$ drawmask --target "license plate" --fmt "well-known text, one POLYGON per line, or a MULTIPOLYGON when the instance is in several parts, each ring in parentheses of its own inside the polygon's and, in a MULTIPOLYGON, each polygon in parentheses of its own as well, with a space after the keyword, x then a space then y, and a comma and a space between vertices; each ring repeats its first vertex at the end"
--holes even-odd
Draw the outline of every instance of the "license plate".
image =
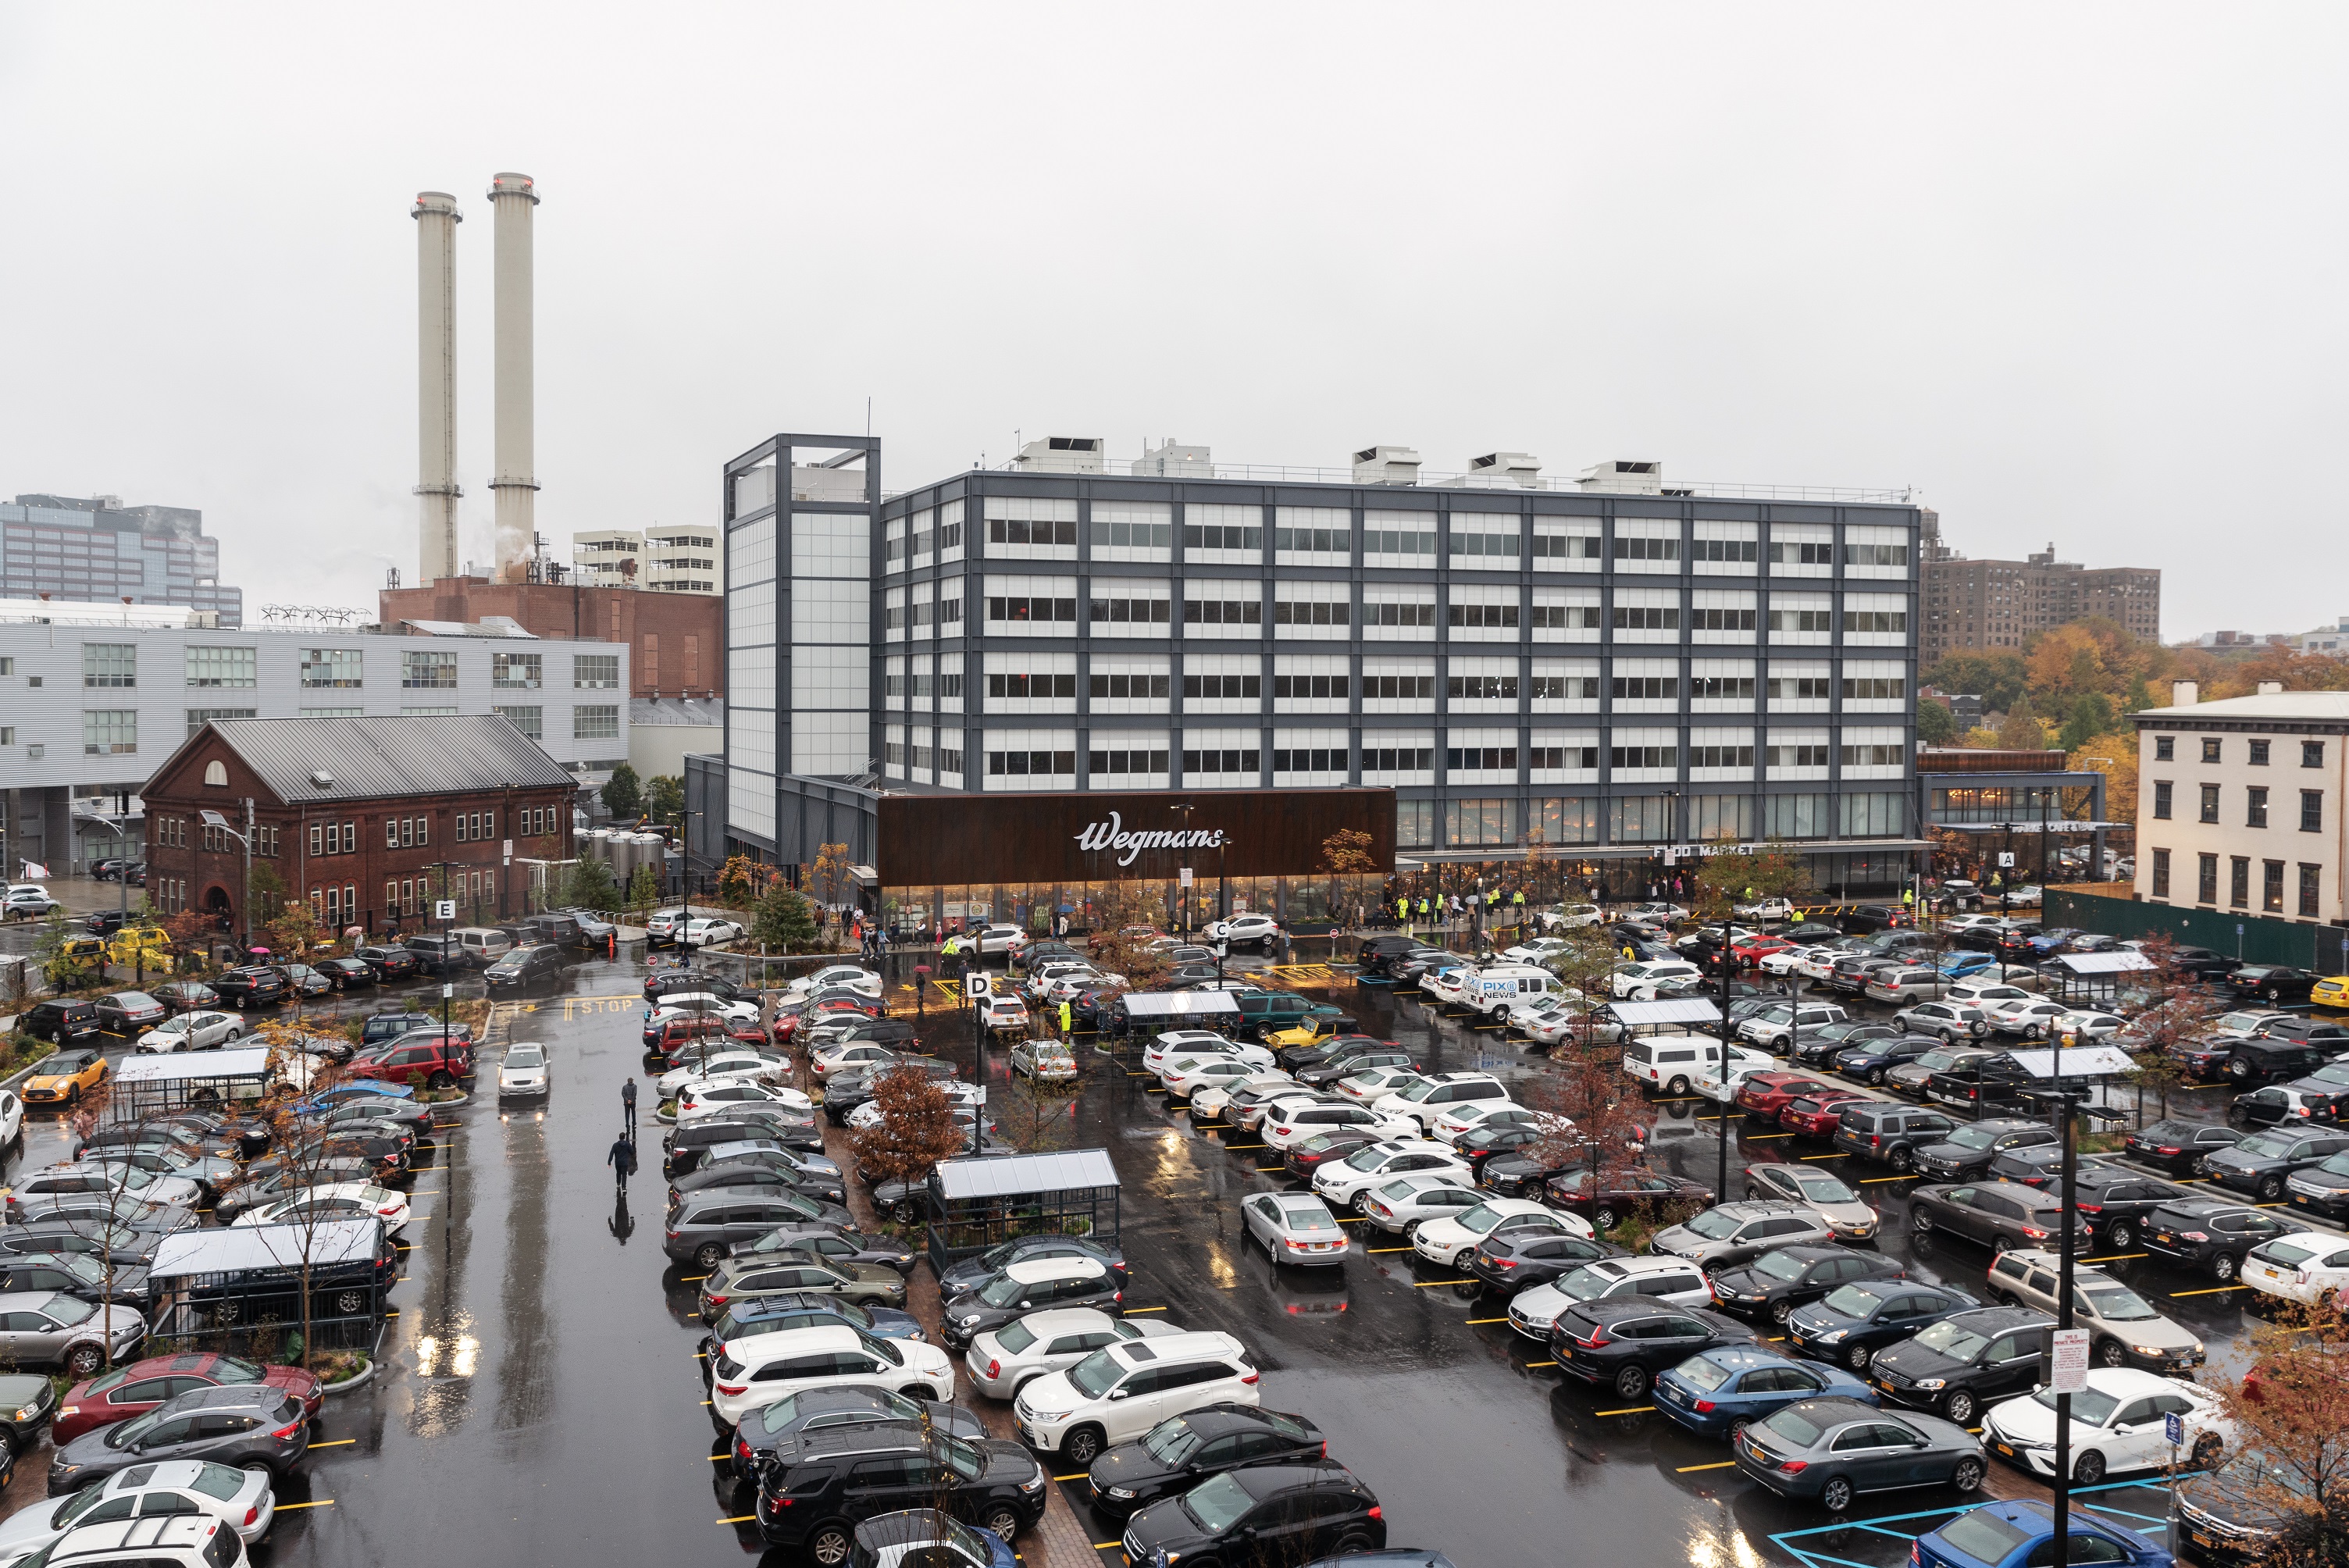
POLYGON ((1559 1358, 1564 1359, 1571 1358, 1574 1353, 1570 1348, 1561 1347, 1557 1352, 1559 1358))
POLYGON ((1876 1382, 1876 1387, 1881 1391, 1887 1393, 1894 1392, 1893 1385, 1888 1381, 1878 1378, 1876 1382))
POLYGON ((2010 1458, 2013 1457, 2014 1451, 2011 1446, 2003 1443, 1999 1443, 1994 1445, 1998 1452, 2010 1458))
POLYGON ((2217 1543, 2213 1538, 2200 1532, 2189 1530, 2189 1537, 2196 1545, 2207 1548, 2216 1547, 2217 1543))
POLYGON ((2305 1195, 2294 1194, 2292 1201, 2294 1204, 2306 1207, 2313 1207, 2313 1201, 2305 1195))
POLYGON ((2168 1233, 2157 1233, 2154 1236, 2154 1240, 2165 1245, 2171 1244, 2175 1238, 2168 1233))

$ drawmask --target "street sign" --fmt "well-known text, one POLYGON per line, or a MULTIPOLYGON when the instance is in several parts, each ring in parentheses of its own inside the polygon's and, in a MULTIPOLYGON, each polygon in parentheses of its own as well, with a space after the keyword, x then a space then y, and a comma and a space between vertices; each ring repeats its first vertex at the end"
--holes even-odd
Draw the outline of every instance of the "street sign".
POLYGON ((2181 1415, 2172 1410, 2165 1415, 2165 1439, 2174 1448, 2182 1445, 2184 1439, 2184 1428, 2181 1415))
POLYGON ((2087 1386, 2090 1334, 2088 1330, 2074 1328, 2054 1330, 2050 1387, 2058 1394, 2075 1394, 2084 1391, 2087 1386))
POLYGON ((441 988, 441 995, 444 1001, 453 999, 453 984, 444 983, 441 988))
POLYGON ((1997 856, 1997 866, 2002 869, 2013 869, 2016 863, 2014 851, 2000 851, 1997 856))
POLYGON ((435 918, 444 922, 456 919, 457 904, 455 900, 440 900, 435 903, 435 918))

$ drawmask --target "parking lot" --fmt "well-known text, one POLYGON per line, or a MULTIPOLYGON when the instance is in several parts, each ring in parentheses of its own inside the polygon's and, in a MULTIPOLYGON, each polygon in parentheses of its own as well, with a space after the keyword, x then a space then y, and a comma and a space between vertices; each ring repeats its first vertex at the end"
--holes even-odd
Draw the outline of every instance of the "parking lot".
MULTIPOLYGON (((641 962, 581 963, 499 1023, 549 1046, 553 1087, 543 1112, 502 1119, 490 1095, 444 1114, 439 1148, 414 1182, 416 1213, 377 1377, 328 1402, 305 1477, 257 1562, 353 1565, 440 1551, 464 1560, 797 1561, 796 1553, 763 1552, 700 1405, 693 1269, 662 1256, 658 1126, 645 1110, 647 1168, 619 1200, 604 1157, 620 1122, 619 1084, 639 1069, 641 962)), ((1135 1274, 1126 1310, 1237 1336, 1253 1351, 1266 1406, 1306 1415, 1381 1501, 1392 1542, 1439 1546, 1462 1565, 1557 1561, 1561 1528, 1594 1560, 1894 1563, 1955 1494, 1929 1490, 1867 1496, 1838 1527, 1816 1505, 1780 1501, 1740 1476, 1723 1444, 1694 1439, 1658 1413, 1559 1379, 1543 1346, 1511 1332, 1499 1301, 1418 1260, 1403 1242, 1358 1238, 1340 1268, 1278 1267, 1241 1240, 1237 1204, 1250 1192, 1288 1183, 1247 1133, 1196 1128, 1121 1059, 1085 1049, 1061 1144, 1109 1149, 1123 1183, 1123 1245, 1135 1274)), ((1268 982, 1335 1001, 1438 1069, 1477 1068, 1516 1078, 1543 1068, 1518 1042, 1373 985, 1304 945, 1268 982)), ((1733 1191, 1751 1162, 1827 1161, 1885 1214, 1879 1246, 1912 1274, 1982 1294, 1986 1249, 1909 1234, 1903 1180, 1735 1119, 1728 1122, 1733 1191)), ((2209 1346, 2211 1377, 2243 1369, 2247 1295, 2123 1257, 2106 1265, 2209 1346)), ((1711 1184, 1723 1126, 1712 1103, 1690 1098, 1659 1104, 1652 1149, 1660 1167, 1711 1184)), ((1115 1563, 1118 1525, 1092 1511, 1074 1481, 1040 1535, 1021 1537, 1028 1561, 1058 1563, 1079 1533, 1115 1563)), ((924 1044, 971 1075, 968 1024, 938 1010, 924 1019, 924 1044)), ((2158 1532, 2158 1484, 2116 1483, 2099 1507, 2158 1532)), ((62 1155, 62 1125, 36 1117, 8 1175, 62 1155)), ((2226 1089, 2178 1091, 2172 1114, 2222 1117, 2226 1089)), ((46 1455, 20 1465, 8 1506, 38 1497, 46 1455)), ((1982 1496, 2042 1491, 2011 1468, 1994 1464, 1982 1496)), ((1005 1406, 960 1395, 1001 1429, 1005 1406)), ((1000 1055, 989 1053, 988 1080, 1004 1083, 1000 1055)), ((482 1056, 493 1072, 500 1031, 482 1056)), ((354 1005, 388 1006, 390 990, 354 1005)))

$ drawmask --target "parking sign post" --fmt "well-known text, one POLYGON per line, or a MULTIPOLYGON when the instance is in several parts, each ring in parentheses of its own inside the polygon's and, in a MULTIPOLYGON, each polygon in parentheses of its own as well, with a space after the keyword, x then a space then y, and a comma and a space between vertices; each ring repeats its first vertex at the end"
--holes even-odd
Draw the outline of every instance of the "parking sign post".
POLYGON ((2164 1418, 2166 1439, 2172 1449, 2169 1464, 2167 1522, 2167 1547, 2173 1558, 2177 1555, 2178 1530, 2178 1508, 2175 1491, 2179 1452, 2185 1435, 2182 1416, 2176 1411, 2167 1412, 2164 1418))

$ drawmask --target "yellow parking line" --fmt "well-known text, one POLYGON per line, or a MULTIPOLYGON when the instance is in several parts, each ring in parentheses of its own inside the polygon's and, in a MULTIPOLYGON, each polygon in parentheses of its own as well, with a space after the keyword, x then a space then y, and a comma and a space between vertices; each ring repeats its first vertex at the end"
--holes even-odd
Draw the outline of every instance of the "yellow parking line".
POLYGON ((1619 1409, 1595 1411, 1595 1415, 1601 1417, 1616 1416, 1637 1413, 1652 1413, 1655 1408, 1653 1405, 1642 1407, 1625 1408, 1619 1409))
POLYGON ((1716 1462, 1682 1467, 1678 1467, 1675 1473, 1687 1473, 1727 1468, 1735 1468, 1736 1460, 1716 1462))
POLYGON ((726 1462, 733 1457, 730 1452, 709 1456, 710 1462, 726 1462))
POLYGON ((288 1502, 280 1501, 274 1505, 276 1510, 280 1511, 290 1510, 335 1505, 336 1500, 315 1500, 308 1501, 288 1502))
POLYGON ((347 1446, 356 1443, 357 1439, 337 1439, 334 1440, 309 1443, 307 1447, 312 1449, 338 1446, 347 1446))
POLYGON ((1812 1161, 1848 1158, 1848 1154, 1844 1152, 1835 1152, 1810 1156, 1801 1157, 1804 1161, 1812 1161))
POLYGON ((1528 1368, 1555 1367, 1557 1364, 1555 1360, 1550 1361, 1534 1362, 1523 1364, 1528 1368))
POLYGON ((1749 1140, 1758 1140, 1771 1139, 1788 1138, 1795 1135, 1791 1132, 1779 1132, 1768 1134, 1748 1135, 1749 1140))
POLYGON ((1468 1326, 1479 1326, 1504 1323, 1510 1321, 1506 1316, 1480 1319, 1464 1320, 1468 1326))
POLYGON ((719 1525, 728 1525, 744 1522, 754 1522, 756 1516, 752 1515, 733 1516, 719 1519, 715 1522, 719 1525))
POLYGON ((680 1283, 698 1283, 707 1280, 709 1276, 706 1274, 699 1276, 680 1276, 680 1283))
POLYGON ((1366 1222, 1362 1217, 1347 1217, 1339 1219, 1338 1222, 1341 1224, 1366 1222))
POLYGON ((1262 1143, 1254 1144, 1226 1144, 1226 1149, 1234 1150, 1245 1150, 1263 1148, 1268 1146, 1262 1143))
POLYGON ((2223 1286, 2169 1293, 2171 1298, 2191 1296, 2209 1294, 2222 1294, 2250 1287, 2240 1284, 2232 1284, 2223 1286))
POLYGON ((1369 1248, 1365 1251, 1371 1253, 1408 1252, 1415 1251, 1413 1247, 1406 1245, 1399 1247, 1377 1248, 1369 1248))
POLYGON ((1120 1541, 1113 1540, 1109 1542, 1092 1543, 1096 1551, 1105 1550, 1120 1546, 1120 1541))
POLYGON ((1474 1279, 1460 1279, 1426 1282, 1416 1282, 1413 1288, 1430 1288, 1445 1285, 1472 1284, 1481 1283, 1474 1279))
POLYGON ((2143 1258, 2150 1254, 2140 1252, 2079 1259, 2080 1263, 2092 1264, 2143 1258))
POLYGON ((1164 1312, 1169 1310, 1165 1305, 1123 1309, 1123 1315, 1128 1315, 1145 1313, 1164 1312))
POLYGON ((1902 1175, 1883 1178, 1867 1179, 1862 1179, 1860 1184, 1874 1184, 1919 1179, 1913 1175, 1902 1175))

